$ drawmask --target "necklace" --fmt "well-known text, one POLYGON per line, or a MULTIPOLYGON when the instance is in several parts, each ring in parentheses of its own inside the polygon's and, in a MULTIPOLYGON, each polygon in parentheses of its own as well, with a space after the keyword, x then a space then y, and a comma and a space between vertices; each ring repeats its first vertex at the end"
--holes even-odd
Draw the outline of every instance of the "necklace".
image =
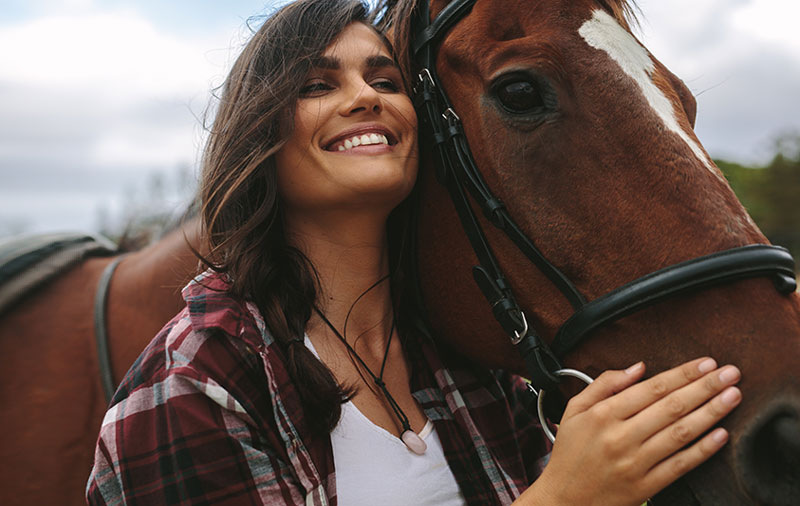
POLYGON ((399 420, 401 424, 403 431, 401 435, 401 440, 410 451, 416 454, 421 455, 425 453, 427 446, 423 439, 411 429, 408 418, 395 400, 389 392, 383 380, 383 376, 388 357, 389 349, 396 325, 393 317, 392 324, 383 359, 380 371, 378 375, 374 374, 373 372, 349 344, 342 335, 316 306, 313 308, 323 321, 341 341, 352 355, 367 372, 384 395, 392 410, 399 420))

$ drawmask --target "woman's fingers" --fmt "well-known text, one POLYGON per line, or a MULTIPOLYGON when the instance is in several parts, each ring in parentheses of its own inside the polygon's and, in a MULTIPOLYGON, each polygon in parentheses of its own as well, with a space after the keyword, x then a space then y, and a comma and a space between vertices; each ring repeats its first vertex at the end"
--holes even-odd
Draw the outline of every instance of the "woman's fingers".
POLYGON ((733 385, 739 380, 739 370, 732 366, 718 367, 714 360, 702 357, 637 384, 645 372, 643 364, 634 365, 627 371, 608 371, 571 400, 564 415, 549 463, 542 477, 553 483, 568 483, 580 476, 582 487, 560 487, 566 504, 586 504, 600 497, 604 504, 641 504, 640 497, 651 496, 706 460, 723 446, 729 436, 724 429, 710 429, 739 403, 741 392, 733 385))
POLYGON ((622 371, 620 370, 610 370, 604 372, 578 394, 569 400, 564 416, 568 417, 585 411, 599 402, 604 400, 624 390, 629 387, 641 378, 645 369, 643 362, 639 362, 622 371))
MULTIPOLYGON (((738 382, 741 376, 740 371, 735 367, 729 365, 707 374, 688 384, 670 393, 647 408, 630 418, 632 428, 641 440, 646 440, 661 430, 690 413, 694 415, 695 410, 728 387, 738 382)), ((709 427, 704 427, 701 432, 696 432, 693 437, 683 442, 684 445, 694 439, 709 427)), ((709 409, 700 409, 699 412, 709 414, 709 409)), ((720 407, 719 403, 709 404, 713 408, 720 407)), ((719 420, 727 411, 716 419, 719 420)))
POLYGON ((650 465, 655 465, 667 455, 671 455, 699 437, 738 405, 741 400, 741 393, 738 388, 730 386, 704 405, 659 431, 649 439, 642 444, 642 451, 646 459, 650 459, 650 465))
POLYGON ((688 448, 672 455, 651 468, 646 477, 645 487, 652 491, 649 495, 653 495, 705 461, 722 448, 729 438, 726 430, 722 428, 717 428, 688 448))
POLYGON ((612 409, 621 419, 625 419, 638 413, 647 407, 665 397, 672 392, 686 386, 716 369, 717 365, 713 359, 707 357, 690 361, 677 367, 661 373, 629 388, 610 401, 613 405, 612 409))

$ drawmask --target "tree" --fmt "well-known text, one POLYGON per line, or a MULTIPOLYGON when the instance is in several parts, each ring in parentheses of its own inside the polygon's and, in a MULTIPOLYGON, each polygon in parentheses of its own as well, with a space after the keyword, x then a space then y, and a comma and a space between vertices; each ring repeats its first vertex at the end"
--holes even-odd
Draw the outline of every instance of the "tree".
POLYGON ((774 243, 788 248, 795 256, 800 255, 800 133, 792 133, 779 136, 774 143, 776 153, 770 162, 764 167, 751 167, 718 159, 717 164, 726 176, 737 195, 766 236, 774 243))

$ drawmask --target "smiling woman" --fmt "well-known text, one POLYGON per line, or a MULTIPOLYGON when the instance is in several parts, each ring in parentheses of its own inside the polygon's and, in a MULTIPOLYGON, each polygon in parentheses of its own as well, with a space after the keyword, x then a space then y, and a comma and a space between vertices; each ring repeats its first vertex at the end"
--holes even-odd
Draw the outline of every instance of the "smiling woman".
MULTIPOLYGON (((118 390, 102 428, 88 493, 89 503, 106 504, 123 497, 128 504, 215 500, 224 497, 255 502, 321 504, 336 500, 391 498, 407 501, 393 486, 366 497, 358 482, 391 474, 420 483, 420 503, 426 498, 460 502, 461 493, 442 451, 458 443, 440 440, 422 406, 412 397, 411 370, 426 373, 415 389, 433 386, 432 368, 417 349, 413 368, 403 355, 407 341, 421 337, 412 322, 418 311, 405 278, 409 259, 410 201, 417 170, 416 116, 389 43, 368 24, 367 8, 354 1, 309 0, 292 3, 266 20, 239 57, 227 79, 206 148, 201 192, 207 271, 183 291, 189 306, 149 346, 118 390), (388 470, 362 458, 355 466, 340 463, 364 451, 341 432, 361 417, 366 426, 365 448, 382 447, 392 464, 388 470), (153 388, 172 392, 155 403, 149 393, 153 388), (153 451, 160 455, 158 469, 149 464, 153 451), (179 480, 177 491, 168 482, 179 480)), ((461 473, 457 481, 482 479, 461 473)), ((442 409, 440 400, 427 408, 442 409)))

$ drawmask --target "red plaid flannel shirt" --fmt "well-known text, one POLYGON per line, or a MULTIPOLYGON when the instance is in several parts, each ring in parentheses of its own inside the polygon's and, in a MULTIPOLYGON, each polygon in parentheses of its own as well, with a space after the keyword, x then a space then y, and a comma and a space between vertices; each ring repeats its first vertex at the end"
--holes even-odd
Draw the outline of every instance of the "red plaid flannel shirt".
MULTIPOLYGON (((225 277, 206 272, 182 291, 188 306, 157 335, 129 371, 115 395, 103 421, 87 491, 88 504, 128 505, 203 504, 336 505, 336 488, 330 437, 312 437, 305 420, 297 392, 285 368, 282 350, 270 336, 255 305, 234 300, 226 290, 225 277)), ((412 372, 412 393, 437 430, 447 460, 468 505, 510 504, 540 473, 549 450, 534 417, 524 410, 518 395, 526 386, 521 378, 477 368, 425 338, 404 341, 412 372)))

